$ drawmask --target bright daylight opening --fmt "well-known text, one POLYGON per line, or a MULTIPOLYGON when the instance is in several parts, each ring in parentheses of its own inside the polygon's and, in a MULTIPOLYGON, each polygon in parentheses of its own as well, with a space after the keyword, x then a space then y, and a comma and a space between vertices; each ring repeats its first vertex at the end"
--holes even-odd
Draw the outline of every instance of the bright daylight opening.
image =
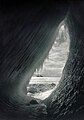
POLYGON ((36 70, 33 75, 27 88, 27 96, 31 96, 35 98, 43 100, 47 98, 52 92, 55 89, 61 78, 63 69, 67 60, 69 52, 69 47, 70 43, 69 34, 68 28, 64 21, 59 25, 57 32, 57 36, 55 41, 47 57, 42 65, 38 68, 36 70))

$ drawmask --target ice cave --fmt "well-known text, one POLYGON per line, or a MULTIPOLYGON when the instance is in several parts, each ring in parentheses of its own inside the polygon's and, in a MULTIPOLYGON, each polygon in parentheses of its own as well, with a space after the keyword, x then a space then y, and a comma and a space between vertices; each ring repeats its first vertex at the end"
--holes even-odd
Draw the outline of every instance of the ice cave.
POLYGON ((0 1, 0 120, 84 120, 84 1, 76 0, 78 1, 70 0, 66 1, 66 0, 62 1, 58 0, 57 1, 53 0, 47 0, 23 1, 18 2, 12 1, 8 1, 3 0, 3 2, 0 1), (40 86, 40 92, 46 92, 45 89, 50 90, 50 89, 52 85, 54 90, 49 94, 46 94, 45 97, 40 96, 45 99, 39 99, 40 93, 35 98, 35 95, 38 91, 38 85, 35 89, 32 86, 31 90, 29 85, 36 83, 40 82, 46 86, 45 87, 40 86), (46 81, 49 80, 48 82, 51 86, 46 85, 45 84, 44 81, 46 81), (58 77, 58 83, 56 86, 57 78, 58 77), (60 28, 62 33, 58 34, 60 30, 60 28), (65 31, 67 35, 63 35, 65 31), (62 40, 58 38, 62 36, 62 40), (27 93, 32 91, 32 94, 27 93), (66 43, 66 36, 68 38, 66 43), (49 79, 42 79, 49 77, 49 79), (66 29, 64 32, 62 29, 66 29), (50 76, 54 80, 51 80, 50 76), (34 81, 34 76, 36 78, 34 81))

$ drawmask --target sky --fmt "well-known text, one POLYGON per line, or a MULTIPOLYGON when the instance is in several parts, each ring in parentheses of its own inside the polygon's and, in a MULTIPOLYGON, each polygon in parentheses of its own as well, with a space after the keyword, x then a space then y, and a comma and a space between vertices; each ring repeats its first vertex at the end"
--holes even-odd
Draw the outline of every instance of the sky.
POLYGON ((67 60, 69 52, 69 34, 67 26, 64 24, 59 28, 58 34, 56 38, 56 40, 53 45, 49 53, 49 54, 45 60, 42 66, 37 70, 36 71, 31 79, 31 82, 34 82, 36 78, 35 74, 36 75, 39 74, 43 76, 43 78, 38 77, 37 80, 38 82, 39 80, 43 82, 44 80, 45 82, 45 76, 47 79, 46 81, 49 81, 52 77, 54 83, 55 76, 57 79, 57 81, 61 78, 63 69, 67 60))

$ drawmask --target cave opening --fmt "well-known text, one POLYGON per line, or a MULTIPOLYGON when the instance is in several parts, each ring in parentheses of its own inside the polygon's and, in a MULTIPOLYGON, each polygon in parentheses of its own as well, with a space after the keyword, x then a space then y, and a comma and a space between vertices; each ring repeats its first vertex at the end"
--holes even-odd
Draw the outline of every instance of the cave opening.
MULTIPOLYGON (((84 120, 84 26, 83 22, 84 18, 84 9, 83 2, 77 2, 79 3, 74 2, 70 7, 68 13, 67 13, 69 4, 68 5, 65 3, 60 5, 57 4, 48 6, 48 4, 45 5, 45 10, 43 6, 40 12, 37 11, 41 8, 37 4, 35 8, 31 6, 24 9, 21 6, 21 10, 17 10, 17 6, 15 11, 10 13, 6 11, 5 15, 1 10, 0 18, 1 16, 1 51, 0 55, 1 59, 1 64, 0 69, 1 67, 0 94, 0 118, 6 120, 4 119, 15 120, 13 119, 20 120, 28 120, 26 119, 33 120, 72 120, 84 120), (66 28, 70 32, 66 32, 68 38, 70 36, 66 45, 64 40, 61 33, 62 39, 57 39, 60 37, 56 37, 56 40, 53 39, 54 34, 57 27, 60 22, 64 19, 66 14, 67 14, 67 24, 63 22, 59 25, 58 30, 66 28), (55 56, 59 54, 59 50, 61 50, 60 55, 61 58, 65 59, 63 56, 66 52, 66 61, 61 61, 55 56), (46 55, 48 55, 44 62, 41 66, 39 60, 42 59, 43 63, 43 61, 46 55), (49 91, 41 91, 46 89, 48 88, 55 91, 51 92, 49 96, 49 91), (57 53, 53 52, 53 47, 57 49, 57 53), (42 102, 37 101, 36 102, 37 98, 41 99, 42 96, 42 102), (49 52, 49 56, 47 53, 52 45, 51 51, 49 52), (39 91, 36 90, 40 89, 39 84, 43 88, 39 91), (56 74, 60 77, 57 83, 57 77, 56 74), (51 89, 49 86, 49 84, 54 87, 51 89), (59 72, 60 66, 62 66, 60 73, 59 72), (47 78, 47 77, 51 79, 47 82, 47 78), (68 45, 68 49, 65 48, 67 44, 68 45), (46 81, 48 85, 44 85, 46 81), (46 92, 46 95, 41 93, 46 92), (40 68, 36 68, 37 65, 40 68), (45 103, 45 106, 41 105, 45 103), (46 111, 47 113, 47 118, 46 115, 46 111), (54 43, 52 47, 53 41, 54 43), (57 71, 53 70, 57 69, 57 71), (38 25, 39 22, 39 27, 38 25)), ((60 36, 60 35, 56 33, 56 36, 60 36)), ((65 31, 61 32, 64 33, 65 31)))
POLYGON ((70 39, 68 27, 65 20, 61 22, 57 29, 56 34, 56 39, 53 44, 52 47, 49 52, 48 55, 42 64, 37 68, 36 69, 31 78, 29 83, 27 87, 27 96, 30 96, 35 98, 36 99, 44 100, 50 96, 53 91, 57 88, 57 84, 58 85, 62 75, 62 72, 66 63, 69 53, 70 39))

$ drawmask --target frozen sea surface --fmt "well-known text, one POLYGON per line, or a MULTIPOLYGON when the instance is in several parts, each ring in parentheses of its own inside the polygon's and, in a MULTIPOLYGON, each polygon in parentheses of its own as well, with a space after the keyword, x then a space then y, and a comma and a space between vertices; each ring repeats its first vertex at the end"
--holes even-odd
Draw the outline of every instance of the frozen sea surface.
POLYGON ((32 78, 29 83, 30 84, 52 84, 53 83, 58 84, 58 83, 60 79, 60 77, 32 77, 32 78))
POLYGON ((33 94, 31 93, 27 93, 27 96, 31 96, 38 99, 43 100, 47 98, 52 92, 54 89, 53 87, 53 89, 45 91, 46 92, 37 93, 33 94))
POLYGON ((44 84, 43 85, 47 84, 47 86, 46 87, 50 90, 47 90, 43 92, 41 91, 36 93, 32 93, 28 92, 27 95, 27 96, 31 96, 38 99, 43 100, 47 98, 52 92, 53 90, 54 92, 54 90, 57 86, 59 82, 60 78, 61 77, 32 77, 32 78, 29 84, 33 86, 35 85, 33 84, 37 85, 35 84, 42 84, 40 85, 44 84), (51 86, 49 89, 48 85, 51 84, 52 86, 52 83, 56 84, 55 88, 54 86, 52 90, 51 86))

